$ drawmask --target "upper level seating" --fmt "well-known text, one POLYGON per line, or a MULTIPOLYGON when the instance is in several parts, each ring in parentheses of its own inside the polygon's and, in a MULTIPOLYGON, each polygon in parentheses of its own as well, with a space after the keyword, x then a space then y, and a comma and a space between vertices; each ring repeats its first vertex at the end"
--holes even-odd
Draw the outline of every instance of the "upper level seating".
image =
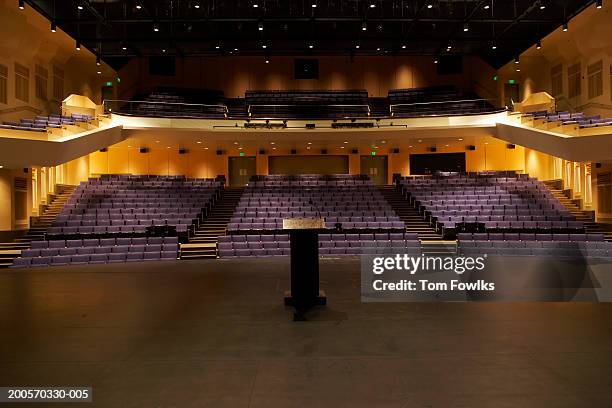
POLYGON ((271 230, 281 230, 283 218, 302 217, 324 217, 327 228, 333 229, 337 223, 341 224, 343 229, 377 229, 406 229, 404 224, 371 181, 363 176, 345 175, 324 176, 316 175, 302 175, 300 176, 263 176, 249 183, 242 196, 228 227, 228 231, 271 230))
POLYGON ((509 230, 539 232, 584 232, 584 225, 575 219, 569 212, 552 194, 543 183, 526 175, 517 175, 510 172, 500 173, 492 173, 479 174, 474 173, 459 175, 455 174, 432 177, 413 177, 398 179, 403 193, 418 207, 443 229, 455 229, 463 224, 471 224, 482 223, 487 230, 509 230))
POLYGON ((134 101, 129 102, 125 101, 105 101, 105 110, 128 114, 142 116, 185 117, 220 118, 226 117, 227 109, 225 105, 222 91, 180 89, 173 88, 161 88, 145 96, 136 97, 134 101))
POLYGON ((612 118, 603 118, 599 115, 591 116, 585 116, 585 114, 581 112, 571 113, 567 111, 559 111, 552 113, 545 111, 539 111, 535 112, 525 113, 524 116, 530 116, 534 118, 534 120, 545 120, 549 122, 561 122, 562 125, 578 124, 580 128, 591 128, 612 125, 612 118))
POLYGON ((446 115, 479 113, 492 111, 496 110, 489 102, 473 94, 462 92, 451 86, 440 86, 438 87, 418 88, 400 89, 390 90, 388 94, 391 115, 395 117, 413 117, 429 115, 446 115))
POLYGON ((62 237, 98 235, 144 234, 148 226, 175 226, 178 233, 187 233, 193 224, 198 222, 205 209, 211 205, 218 198, 221 182, 210 179, 188 179, 183 176, 144 176, 122 175, 104 175, 99 178, 92 178, 79 185, 48 231, 48 237, 62 237))
POLYGON ((364 117, 369 116, 368 95, 367 90, 357 90, 353 91, 246 91, 245 96, 249 117, 272 118, 310 118, 314 119, 364 117))
POLYGON ((21 119, 20 122, 10 121, 4 121, 2 125, 0 125, 0 129, 6 129, 21 130, 39 132, 46 132, 46 128, 60 128, 64 125, 73 125, 77 122, 87 122, 93 119, 91 116, 83 114, 72 114, 68 116, 53 114, 48 116, 37 116, 33 119, 21 119))

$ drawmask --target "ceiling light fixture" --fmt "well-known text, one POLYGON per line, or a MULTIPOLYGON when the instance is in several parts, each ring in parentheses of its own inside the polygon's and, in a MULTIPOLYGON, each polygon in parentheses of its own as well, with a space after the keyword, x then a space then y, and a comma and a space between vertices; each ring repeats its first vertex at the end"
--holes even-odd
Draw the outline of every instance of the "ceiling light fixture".
POLYGON ((153 30, 154 32, 158 32, 160 31, 159 24, 155 23, 153 25, 153 30))
POLYGON ((79 41, 77 38, 75 47, 77 51, 80 51, 81 50, 81 46, 80 39, 79 41))
POLYGON ((263 22, 259 22, 258 25, 258 29, 259 31, 263 31, 264 29, 263 22))
POLYGON ((603 0, 596 0, 596 7, 597 9, 601 9, 603 6, 603 0))
POLYGON ((361 27, 362 31, 367 31, 367 22, 363 21, 365 22, 363 22, 361 27))
POLYGON ((55 20, 52 20, 51 23, 51 28, 50 28, 52 33, 55 33, 57 30, 57 26, 55 20))
POLYGON ((563 32, 567 32, 568 30, 568 22, 564 22, 563 25, 562 30, 563 32))
POLYGON ((142 6, 140 4, 136 4, 135 8, 138 10, 141 10, 142 8, 142 6))
POLYGON ((433 8, 433 4, 432 3, 428 3, 427 6, 428 9, 432 9, 433 8))
POLYGON ((538 50, 542 48, 542 45, 541 40, 538 40, 536 44, 536 47, 538 50))
POLYGON ((20 10, 24 10, 25 6, 25 0, 19 0, 18 2, 18 6, 20 10))
POLYGON ((516 56, 514 60, 515 64, 519 64, 520 62, 520 57, 518 56, 516 56))
POLYGON ((466 21, 466 23, 464 23, 463 27, 463 31, 466 32, 470 31, 469 30, 469 25, 466 21))

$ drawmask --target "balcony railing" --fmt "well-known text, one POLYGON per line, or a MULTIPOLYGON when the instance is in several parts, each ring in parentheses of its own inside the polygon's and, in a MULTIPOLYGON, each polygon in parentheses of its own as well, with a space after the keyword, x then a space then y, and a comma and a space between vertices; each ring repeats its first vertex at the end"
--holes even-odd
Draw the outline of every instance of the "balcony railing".
POLYGON ((411 117, 434 116, 445 116, 454 115, 475 114, 502 111, 506 109, 494 107, 494 101, 489 99, 465 99, 461 100, 455 100, 427 102, 390 104, 389 108, 390 116, 395 117, 411 117))
POLYGON ((112 100, 104 100, 103 104, 105 113, 118 113, 127 115, 142 116, 194 118, 223 118, 227 117, 228 109, 226 105, 218 104, 202 104, 188 103, 166 102, 142 101, 112 100))

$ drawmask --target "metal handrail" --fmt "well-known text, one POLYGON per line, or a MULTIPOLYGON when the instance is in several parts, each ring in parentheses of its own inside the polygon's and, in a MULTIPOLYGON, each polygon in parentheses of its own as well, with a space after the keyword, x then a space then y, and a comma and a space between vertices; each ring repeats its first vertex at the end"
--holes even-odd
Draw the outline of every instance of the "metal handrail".
POLYGON ((247 107, 248 116, 251 116, 251 109, 253 106, 258 107, 306 107, 304 106, 313 107, 315 106, 320 107, 367 107, 368 116, 370 115, 371 111, 369 104, 320 104, 314 105, 292 104, 249 104, 247 107))
POLYGON ((419 106, 438 105, 451 104, 455 103, 476 102, 489 102, 493 107, 495 103, 490 103, 493 101, 492 99, 479 98, 475 99, 471 99, 449 100, 439 101, 421 102, 405 103, 389 104, 389 112, 392 117, 393 115, 395 107, 410 106, 421 107, 419 106))
POLYGON ((202 107, 207 108, 212 107, 217 108, 222 107, 225 114, 229 113, 227 105, 221 104, 202 104, 196 103, 174 102, 148 101, 118 100, 105 99, 103 102, 103 106, 107 106, 108 103, 113 103, 136 104, 148 104, 163 105, 186 106, 202 107))

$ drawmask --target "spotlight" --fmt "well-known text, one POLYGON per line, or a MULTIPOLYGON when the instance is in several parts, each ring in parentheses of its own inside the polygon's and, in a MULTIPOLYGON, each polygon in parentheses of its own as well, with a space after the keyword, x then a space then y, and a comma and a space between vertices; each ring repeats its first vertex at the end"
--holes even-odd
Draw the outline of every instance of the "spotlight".
POLYGON ((514 60, 515 64, 519 64, 520 62, 520 57, 518 56, 516 56, 514 60))
POLYGON ((428 3, 427 6, 428 9, 432 9, 433 8, 433 4, 432 3, 428 3))
POLYGON ((162 49, 162 53, 166 53, 166 49, 162 49))
POLYGON ((96 58, 96 65, 99 66, 101 65, 101 59, 99 55, 97 55, 96 58))
POLYGON ((562 30, 563 32, 567 32, 568 30, 568 24, 569 23, 565 22, 563 24, 562 30))
POLYGON ((265 61, 266 64, 269 64, 270 63, 270 59, 268 58, 266 58, 265 61))
POLYGON ((603 6, 603 0, 596 0, 596 7, 597 9, 601 9, 603 6))
POLYGON ((98 75, 101 75, 102 73, 99 69, 97 72, 98 75))
POLYGON ((54 33, 56 32, 57 28, 56 22, 55 21, 51 21, 51 32, 54 33))
POLYGON ((195 9, 199 9, 200 8, 200 4, 199 3, 195 3, 194 6, 195 9))
POLYGON ((78 6, 77 4, 77 9, 79 10, 83 10, 83 6, 79 4, 78 6))
POLYGON ((546 8, 546 4, 545 4, 544 0, 541 0, 540 3, 540 10, 544 10, 546 8))
POLYGON ((452 45, 449 44, 447 47, 447 51, 450 51, 452 49, 452 45))
POLYGON ((313 8, 317 8, 317 4, 314 2, 312 2, 311 7, 313 8))
POLYGON ((487 3, 484 7, 485 11, 486 10, 490 9, 490 5, 488 4, 487 3))
POLYGON ((123 45, 122 48, 123 51, 126 51, 127 50, 127 46, 123 45))
POLYGON ((77 51, 80 51, 81 50, 81 46, 80 39, 79 41, 77 38, 75 47, 77 51))
POLYGON ((517 67, 516 72, 521 72, 521 70, 522 69, 518 68, 517 67))
POLYGON ((263 23, 261 22, 259 22, 258 25, 258 29, 259 31, 263 31, 264 29, 263 23))
POLYGON ((438 64, 439 62, 439 61, 436 57, 434 60, 434 64, 438 64))
POLYGON ((376 8, 376 5, 373 1, 371 4, 370 2, 369 8, 374 9, 372 8, 376 8))
POLYGON ((402 49, 406 49, 407 47, 405 44, 401 46, 402 49))
POLYGON ((364 21, 362 24, 362 31, 367 31, 367 23, 364 21))
POLYGON ((359 49, 360 47, 360 45, 358 44, 354 46, 356 47, 354 48, 359 49))
POLYGON ((155 32, 159 32, 160 30, 159 25, 160 24, 157 23, 153 24, 153 31, 155 32))
POLYGON ((314 45, 313 44, 309 44, 308 48, 311 49, 315 48, 314 47, 314 45))
POLYGON ((260 5, 256 2, 254 2, 252 6, 254 8, 258 8, 259 6, 260 5))
POLYGON ((140 4, 136 4, 135 8, 138 10, 141 10, 142 8, 142 6, 140 4))
POLYGON ((25 6, 25 0, 19 0, 18 2, 18 6, 20 10, 24 10, 25 6))
POLYGON ((536 49, 538 49, 538 50, 542 48, 542 45, 541 40, 538 40, 536 44, 536 49))
POLYGON ((265 49, 267 48, 267 45, 263 44, 265 45, 262 45, 262 48, 265 49))
POLYGON ((497 47, 496 43, 492 43, 491 48, 492 50, 496 50, 497 48, 497 47))
POLYGON ((466 32, 470 31, 469 30, 469 26, 468 23, 464 23, 463 27, 463 31, 466 32))

